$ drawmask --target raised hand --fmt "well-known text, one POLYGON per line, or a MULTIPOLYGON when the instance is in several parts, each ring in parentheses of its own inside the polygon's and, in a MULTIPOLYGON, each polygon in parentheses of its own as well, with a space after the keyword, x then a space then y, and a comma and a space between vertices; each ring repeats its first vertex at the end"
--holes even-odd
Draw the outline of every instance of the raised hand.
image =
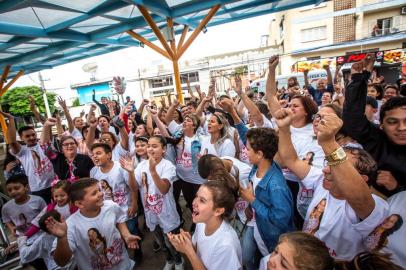
POLYGON ((95 116, 93 115, 92 114, 89 118, 89 126, 95 128, 97 127, 98 123, 98 122, 95 116))
POLYGON ((229 113, 231 113, 233 109, 234 103, 231 99, 225 98, 223 99, 218 103, 223 110, 229 113))
POLYGON ((328 113, 330 114, 325 114, 321 115, 321 119, 318 123, 316 128, 317 132, 317 137, 319 144, 329 141, 334 141, 336 133, 339 131, 343 124, 343 122, 337 115, 333 113, 328 113))
POLYGON ((0 109, 0 114, 4 116, 3 117, 10 119, 14 118, 13 117, 10 113, 7 113, 1 110, 0 109))
POLYGON ((49 126, 53 126, 57 124, 57 119, 55 118, 49 118, 45 121, 44 125, 49 126))
POLYGON ((59 105, 64 109, 67 109, 66 101, 62 99, 63 98, 59 96, 57 97, 59 105))
POLYGON ((82 118, 85 114, 85 111, 83 109, 80 113, 80 117, 82 118))
POLYGON ((97 108, 97 106, 95 104, 91 104, 90 111, 92 112, 96 110, 97 108))
POLYGON ((35 98, 31 95, 29 96, 28 96, 30 108, 35 108, 36 104, 35 102, 35 98))
POLYGON ((279 63, 279 56, 277 55, 270 57, 268 64, 269 70, 273 70, 274 71, 279 63))
POLYGON ((128 172, 134 172, 135 168, 135 164, 133 159, 131 157, 127 156, 123 157, 121 157, 119 162, 120 162, 121 167, 128 172))
POLYGON ((154 171, 156 170, 157 162, 155 159, 155 158, 152 157, 152 155, 149 155, 149 167, 150 171, 154 171))
POLYGON ((292 116, 293 114, 291 110, 290 109, 282 108, 275 112, 274 117, 278 126, 280 130, 286 128, 288 129, 290 126, 292 122, 292 116))
POLYGON ((309 72, 308 68, 307 70, 306 68, 303 72, 304 76, 307 76, 309 72))
POLYGON ((323 69, 327 71, 328 69, 329 71, 330 66, 328 64, 324 64, 326 65, 323 65, 323 69))
POLYGON ((63 217, 61 215, 61 222, 56 221, 53 217, 49 217, 45 222, 45 224, 50 234, 51 234, 59 238, 65 237, 67 234, 67 225, 63 217))
POLYGON ((364 59, 363 60, 364 69, 370 72, 372 72, 374 67, 375 60, 376 58, 375 59, 375 54, 373 53, 368 53, 364 59))
POLYGON ((242 86, 242 81, 239 75, 237 75, 234 80, 235 80, 235 91, 240 97, 243 93, 242 86))

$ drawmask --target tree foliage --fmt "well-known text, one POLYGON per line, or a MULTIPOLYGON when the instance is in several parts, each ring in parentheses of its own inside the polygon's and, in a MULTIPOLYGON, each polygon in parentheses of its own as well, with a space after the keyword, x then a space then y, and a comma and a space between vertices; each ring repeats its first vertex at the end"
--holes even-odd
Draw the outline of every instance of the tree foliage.
POLYGON ((72 105, 72 107, 76 107, 81 105, 78 97, 74 99, 72 105))
MULTIPOLYGON (((45 112, 45 107, 43 97, 43 93, 40 87, 34 86, 26 86, 24 87, 16 87, 9 90, 2 96, 0 102, 4 110, 9 112, 15 116, 23 116, 32 115, 29 105, 29 100, 28 98, 30 95, 34 97, 37 107, 41 114, 45 112)), ((56 94, 54 93, 47 93, 47 98, 51 113, 55 110, 56 94)))

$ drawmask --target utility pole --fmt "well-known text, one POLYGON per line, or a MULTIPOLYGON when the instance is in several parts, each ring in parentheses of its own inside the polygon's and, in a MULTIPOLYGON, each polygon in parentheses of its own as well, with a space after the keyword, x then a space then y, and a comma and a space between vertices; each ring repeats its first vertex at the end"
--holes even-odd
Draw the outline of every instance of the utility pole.
POLYGON ((38 72, 39 76, 39 79, 41 86, 43 94, 44 103, 46 111, 47 117, 48 118, 52 117, 51 116, 50 108, 49 107, 48 100, 46 95, 46 91, 44 81, 42 77, 42 76, 41 72, 38 72))

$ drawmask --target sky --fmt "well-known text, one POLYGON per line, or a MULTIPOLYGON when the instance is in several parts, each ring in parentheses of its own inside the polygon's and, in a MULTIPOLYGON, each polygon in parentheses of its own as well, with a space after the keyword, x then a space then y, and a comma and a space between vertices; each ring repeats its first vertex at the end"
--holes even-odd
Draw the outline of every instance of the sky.
MULTIPOLYGON (((82 70, 82 65, 93 62, 97 63, 98 67, 96 78, 101 79, 116 76, 133 77, 137 76, 139 68, 146 67, 152 65, 168 64, 170 60, 167 60, 162 56, 146 46, 144 48, 138 47, 133 47, 110 53, 78 61, 55 67, 41 72, 45 82, 45 88, 55 91, 65 99, 76 96, 74 90, 70 90, 70 85, 89 81, 90 75, 82 70)), ((269 25, 273 17, 271 14, 261 16, 217 26, 210 27, 206 33, 200 33, 182 57, 180 61, 199 58, 207 56, 260 47, 261 35, 269 35, 269 25)), ((20 78, 13 86, 39 85, 38 73, 31 73, 20 78)), ((176 40, 179 41, 179 36, 176 36, 176 40)), ((162 47, 158 42, 154 42, 162 47)))

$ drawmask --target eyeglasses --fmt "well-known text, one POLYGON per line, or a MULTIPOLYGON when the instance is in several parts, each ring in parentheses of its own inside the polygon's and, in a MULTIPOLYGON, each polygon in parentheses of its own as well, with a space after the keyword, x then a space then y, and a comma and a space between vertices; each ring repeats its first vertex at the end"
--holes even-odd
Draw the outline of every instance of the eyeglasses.
POLYGON ((67 147, 76 145, 76 143, 72 142, 68 143, 63 143, 62 145, 63 147, 67 147))

